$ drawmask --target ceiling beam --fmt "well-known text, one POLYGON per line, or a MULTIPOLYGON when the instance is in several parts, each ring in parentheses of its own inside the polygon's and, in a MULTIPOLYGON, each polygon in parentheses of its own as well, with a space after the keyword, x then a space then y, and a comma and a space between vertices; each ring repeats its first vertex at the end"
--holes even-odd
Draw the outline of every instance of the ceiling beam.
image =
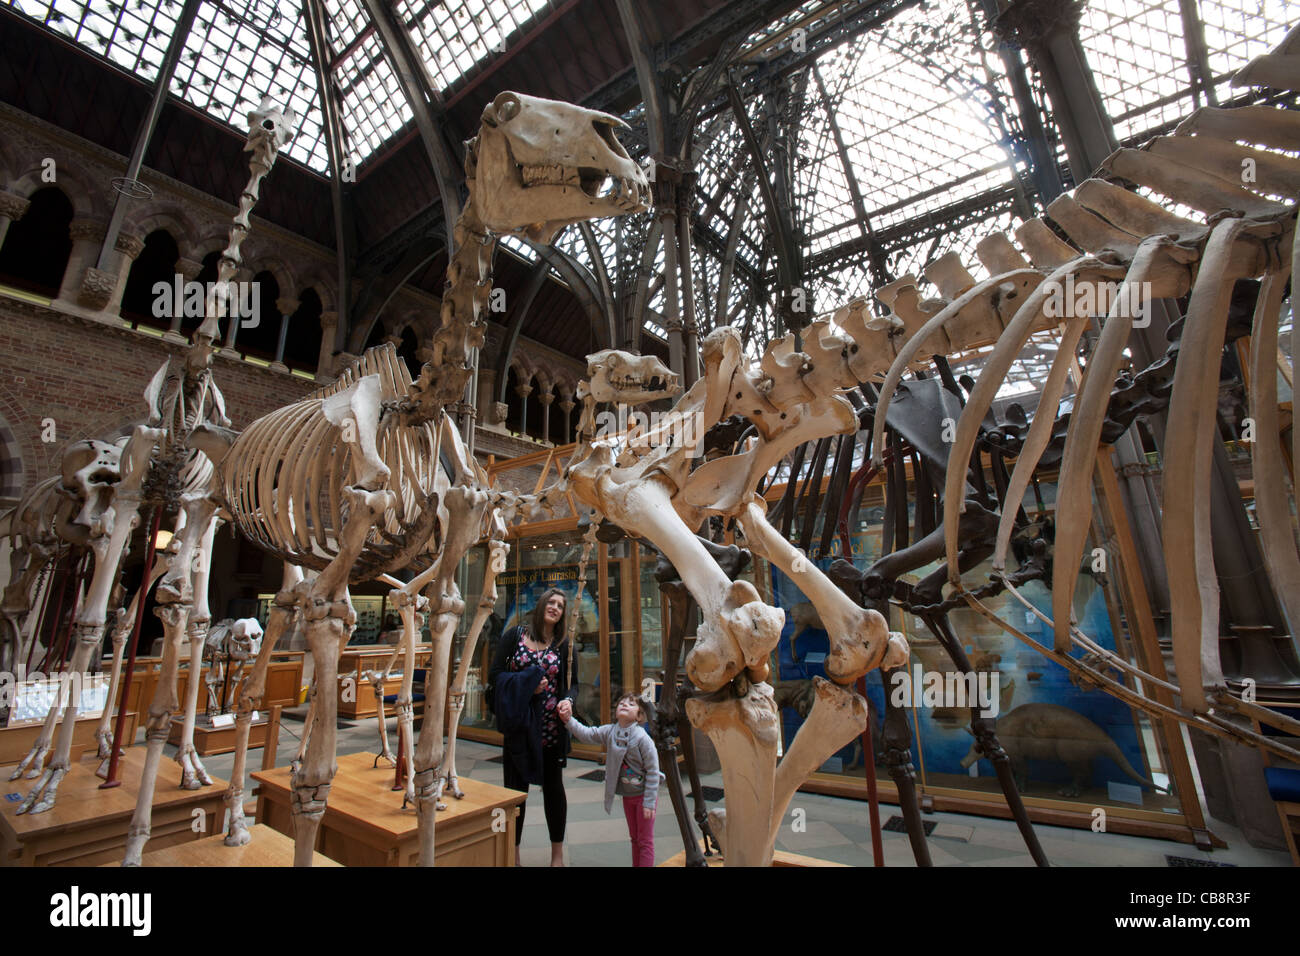
POLYGON ((460 187, 464 182, 464 171, 440 132, 445 125, 445 108, 404 26, 399 22, 390 4, 384 0, 362 0, 363 5, 370 14, 385 53, 411 109, 436 180, 443 207, 448 248, 454 254, 454 227, 460 212, 460 187))

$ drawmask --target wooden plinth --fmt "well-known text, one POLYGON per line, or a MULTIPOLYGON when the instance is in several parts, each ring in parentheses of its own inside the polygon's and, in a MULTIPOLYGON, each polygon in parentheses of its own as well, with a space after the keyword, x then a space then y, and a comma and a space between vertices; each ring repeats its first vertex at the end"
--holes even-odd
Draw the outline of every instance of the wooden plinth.
MULTIPOLYGON (((26 757, 40 734, 43 724, 37 723, 4 728, 0 730, 0 765, 16 764, 26 757)), ((73 741, 74 753, 79 746, 83 750, 98 747, 94 735, 100 720, 99 716, 78 718, 75 724, 73 741)), ((137 713, 129 710, 125 715, 122 748, 129 747, 134 739, 137 723, 137 713)), ((116 716, 112 716, 110 724, 110 733, 114 727, 116 716)), ((56 725, 55 738, 57 742, 58 729, 56 725)))
MULTIPOLYGON (((774 854, 773 867, 845 867, 849 865, 814 858, 784 851, 776 850, 774 854)), ((685 852, 684 850, 657 866, 661 867, 685 867, 685 852)), ((716 853, 706 858, 706 862, 709 867, 725 867, 724 857, 716 853)))
MULTIPOLYGON (((194 740, 195 750, 201 757, 234 752, 236 748, 237 729, 234 725, 221 728, 213 728, 206 726, 200 717, 194 729, 194 740)), ((267 720, 263 718, 251 723, 249 731, 249 749, 264 747, 266 740, 267 720)), ((168 739, 169 744, 179 745, 183 731, 184 717, 173 717, 168 739)))
MULTIPOLYGON (((338 757, 338 771, 329 794, 327 809, 319 829, 316 850, 346 866, 415 866, 418 862, 417 823, 415 809, 401 810, 401 794, 392 792, 393 770, 385 764, 373 769, 374 754, 361 753, 338 757)), ((435 833, 435 864, 441 866, 513 866, 514 832, 519 806, 526 794, 462 777, 460 784, 465 796, 461 801, 445 794, 446 810, 437 813, 435 833)), ((257 820, 289 836, 293 836, 288 766, 251 774, 258 783, 257 820)))
MULTIPOLYGON (((135 807, 145 755, 145 747, 127 748, 119 763, 120 787, 100 791, 101 779, 94 773, 100 762, 93 752, 73 766, 61 782, 55 807, 45 813, 16 815, 20 802, 7 798, 13 792, 25 797, 36 780, 7 780, 14 767, 0 767, 0 857, 0 866, 95 865, 122 860, 127 832, 135 807)), ((149 849, 157 849, 195 840, 221 828, 226 781, 216 779, 211 786, 192 791, 180 789, 180 766, 165 755, 160 763, 154 794, 149 849)))
MULTIPOLYGON (((294 844, 292 839, 265 825, 257 824, 248 829, 253 840, 243 847, 229 847, 224 844, 225 833, 149 852, 143 855, 141 865, 147 867, 273 867, 293 866, 294 844)), ((313 853, 313 866, 336 867, 341 865, 319 853, 313 853)))
MULTIPOLYGON (((338 667, 339 682, 338 699, 338 715, 350 719, 357 719, 376 715, 379 710, 373 687, 364 675, 369 671, 379 671, 386 665, 394 650, 391 646, 347 647, 340 656, 338 667)), ((418 644, 415 653, 415 668, 427 668, 431 653, 431 644, 418 644)), ((399 674, 384 681, 384 696, 399 693, 402 678, 399 674)), ((403 662, 399 658, 399 668, 403 662)))

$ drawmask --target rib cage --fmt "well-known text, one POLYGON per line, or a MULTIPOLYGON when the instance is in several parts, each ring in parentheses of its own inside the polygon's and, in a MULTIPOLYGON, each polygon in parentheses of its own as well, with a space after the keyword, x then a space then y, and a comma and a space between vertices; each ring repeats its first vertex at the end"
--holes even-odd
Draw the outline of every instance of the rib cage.
MULTIPOLYGON (((293 564, 322 570, 337 554, 336 532, 343 526, 343 489, 356 480, 353 450, 342 438, 342 430, 328 421, 322 410, 324 400, 350 387, 365 376, 378 374, 384 403, 404 398, 412 379, 390 343, 369 350, 335 381, 296 403, 274 411, 251 424, 235 441, 219 468, 218 487, 223 502, 240 531, 264 549, 293 564)), ((429 565, 429 546, 436 522, 438 498, 449 483, 440 469, 435 425, 402 426, 389 421, 381 424, 375 447, 391 473, 382 488, 396 492, 396 506, 389 508, 367 539, 366 546, 348 576, 353 584, 403 567, 429 565)), ((454 440, 455 428, 448 428, 443 440, 454 440)))

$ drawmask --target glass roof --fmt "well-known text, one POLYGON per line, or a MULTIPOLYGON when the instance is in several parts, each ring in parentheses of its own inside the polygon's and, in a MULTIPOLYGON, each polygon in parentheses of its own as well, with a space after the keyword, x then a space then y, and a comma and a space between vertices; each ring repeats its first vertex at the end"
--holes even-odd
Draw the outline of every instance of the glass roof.
MULTIPOLYGON (((330 173, 319 104, 316 70, 311 60, 302 4, 257 0, 204 0, 170 85, 170 92, 242 133, 246 131, 245 113, 257 106, 264 94, 292 107, 301 119, 300 131, 282 154, 328 177, 330 173)), ((342 102, 342 117, 348 142, 339 145, 355 166, 373 154, 413 117, 360 0, 326 0, 330 65, 342 102)), ((180 0, 7 0, 9 5, 106 60, 153 84, 184 4, 180 0)), ((551 0, 406 0, 395 5, 438 90, 445 90, 476 65, 503 51, 507 38, 551 6, 551 0)))

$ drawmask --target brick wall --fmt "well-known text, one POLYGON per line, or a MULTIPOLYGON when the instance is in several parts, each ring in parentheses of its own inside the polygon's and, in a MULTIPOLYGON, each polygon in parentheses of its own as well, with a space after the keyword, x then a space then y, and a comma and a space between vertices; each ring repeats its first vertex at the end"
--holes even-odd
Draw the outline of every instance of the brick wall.
MULTIPOLYGON (((20 458, 22 492, 55 471, 60 451, 68 442, 87 437, 108 437, 122 426, 142 420, 147 412, 142 392, 167 356, 182 358, 186 347, 173 345, 151 335, 109 325, 0 295, 0 416, 12 435, 8 453, 20 458), (54 420, 56 441, 42 442, 42 421, 48 418, 54 420)), ((316 386, 311 381, 217 355, 213 361, 214 378, 225 399, 228 416, 237 431, 268 411, 297 400, 316 386)))

